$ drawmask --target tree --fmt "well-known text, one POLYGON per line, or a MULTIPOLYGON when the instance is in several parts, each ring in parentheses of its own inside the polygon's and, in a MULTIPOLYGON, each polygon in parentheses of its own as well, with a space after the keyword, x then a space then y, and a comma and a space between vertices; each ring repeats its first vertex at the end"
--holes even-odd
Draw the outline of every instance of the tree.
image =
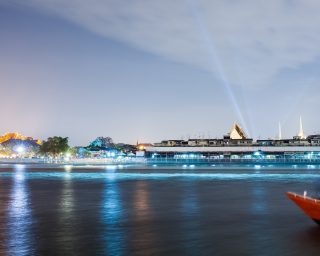
POLYGON ((40 147, 40 153, 47 155, 50 155, 56 157, 62 154, 67 152, 69 148, 68 141, 68 137, 62 138, 64 137, 59 137, 55 136, 53 137, 49 137, 46 142, 45 140, 43 143, 40 147))
POLYGON ((71 147, 73 148, 69 148, 67 153, 71 155, 69 156, 75 157, 76 156, 78 151, 76 147, 71 147))
POLYGON ((114 144, 112 138, 108 137, 99 137, 95 139, 95 140, 90 143, 89 148, 99 147, 100 148, 114 148, 114 144))

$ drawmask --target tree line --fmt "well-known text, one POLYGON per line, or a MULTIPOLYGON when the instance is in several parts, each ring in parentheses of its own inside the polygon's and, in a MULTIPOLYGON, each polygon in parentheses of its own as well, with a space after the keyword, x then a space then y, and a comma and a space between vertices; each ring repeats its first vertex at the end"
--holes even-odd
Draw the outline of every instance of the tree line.
POLYGON ((55 137, 50 137, 40 145, 40 147, 39 151, 41 154, 56 157, 61 156, 61 155, 66 153, 70 148, 68 144, 69 137, 63 137, 53 136, 55 137))

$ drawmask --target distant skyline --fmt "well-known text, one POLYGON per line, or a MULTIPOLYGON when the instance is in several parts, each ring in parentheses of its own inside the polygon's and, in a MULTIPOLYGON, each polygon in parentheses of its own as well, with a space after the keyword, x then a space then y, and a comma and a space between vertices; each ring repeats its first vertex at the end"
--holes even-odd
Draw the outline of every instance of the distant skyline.
POLYGON ((178 139, 189 136, 207 135, 213 138, 222 136, 228 132, 233 122, 238 122, 253 139, 278 136, 278 123, 281 122, 283 138, 290 138, 299 132, 299 117, 302 116, 305 134, 320 132, 320 120, 318 116, 320 89, 320 19, 319 15, 320 5, 319 1, 291 1, 285 0, 255 1, 251 0, 235 1, 186 0, 180 1, 161 0, 118 1, 114 0, 97 1, 73 0, 0 0, 0 87, 1 95, 0 106, 1 112, 0 133, 15 132, 41 139, 56 135, 69 137, 72 145, 86 145, 98 136, 110 136, 117 142, 135 143, 140 142, 155 142, 165 139, 178 139))

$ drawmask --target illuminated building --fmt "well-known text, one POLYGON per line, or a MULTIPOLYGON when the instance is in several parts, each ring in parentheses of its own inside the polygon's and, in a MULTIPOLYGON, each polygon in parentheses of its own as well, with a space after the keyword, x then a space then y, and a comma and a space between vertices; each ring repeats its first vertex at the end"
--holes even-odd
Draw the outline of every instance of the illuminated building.
POLYGON ((301 118, 300 119, 300 125, 298 135, 290 139, 282 139, 281 128, 279 128, 279 139, 274 139, 254 140, 247 137, 245 133, 238 124, 234 123, 229 133, 221 139, 202 139, 174 140, 165 140, 152 146, 145 148, 146 153, 146 157, 152 161, 161 161, 161 160, 177 162, 182 161, 194 161, 201 162, 220 161, 222 162, 234 160, 245 162, 251 160, 257 161, 276 162, 310 162, 314 161, 320 163, 320 135, 311 135, 307 137, 304 133, 301 118))
POLYGON ((21 134, 15 133, 8 133, 1 136, 0 137, 0 156, 3 157, 30 157, 35 155, 38 150, 40 145, 41 145, 41 141, 40 140, 36 140, 31 137, 22 136, 21 134))
POLYGON ((16 140, 27 141, 25 140, 34 141, 39 145, 41 144, 41 140, 35 140, 31 137, 22 136, 21 134, 17 133, 7 133, 1 136, 0 137, 0 144, 1 144, 9 140, 13 140, 12 139, 16 140))

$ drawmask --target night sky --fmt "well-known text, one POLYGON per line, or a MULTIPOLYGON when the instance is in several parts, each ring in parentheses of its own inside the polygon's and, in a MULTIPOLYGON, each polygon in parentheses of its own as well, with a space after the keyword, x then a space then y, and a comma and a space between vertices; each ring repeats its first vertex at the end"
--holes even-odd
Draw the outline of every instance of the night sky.
POLYGON ((117 142, 155 142, 165 139, 177 139, 203 136, 215 138, 227 133, 234 121, 238 122, 253 139, 276 137, 278 130, 278 121, 282 123, 282 137, 291 137, 298 132, 299 116, 303 118, 305 133, 310 134, 320 131, 320 120, 318 111, 320 106, 320 2, 315 0, 272 0, 268 1, 244 0, 240 1, 228 0, 221 1, 205 0, 120 0, 0 0, 0 107, 1 111, 0 134, 11 131, 42 139, 55 135, 68 136, 72 145, 86 145, 97 136, 110 136, 117 142))

